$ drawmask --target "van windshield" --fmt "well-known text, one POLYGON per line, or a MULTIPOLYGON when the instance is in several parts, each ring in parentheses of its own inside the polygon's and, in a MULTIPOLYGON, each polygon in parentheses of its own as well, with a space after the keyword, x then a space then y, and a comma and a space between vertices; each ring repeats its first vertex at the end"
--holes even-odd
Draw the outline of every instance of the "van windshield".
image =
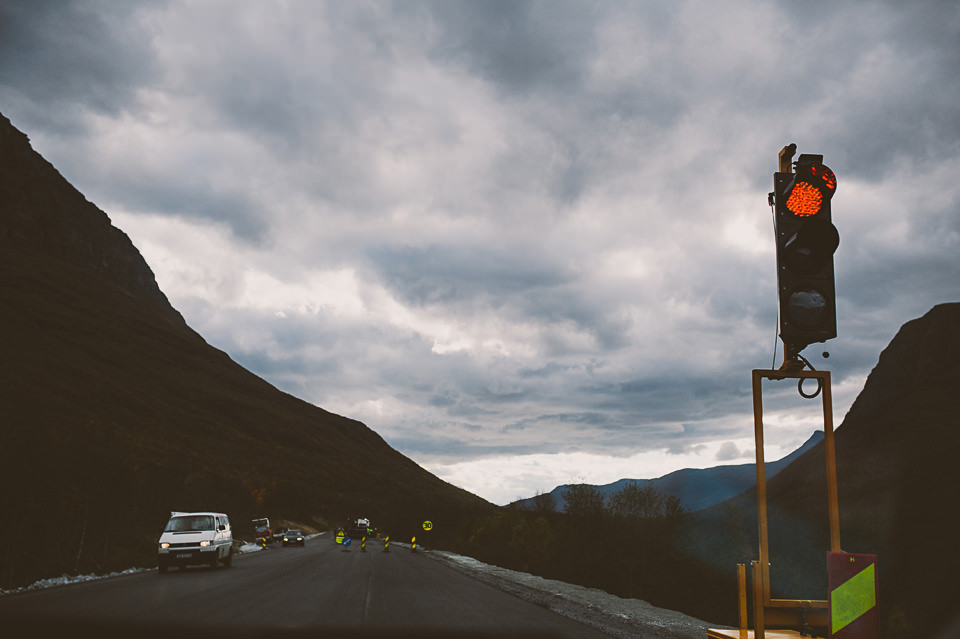
POLYGON ((170 519, 164 531, 166 532, 210 531, 215 529, 214 521, 214 517, 207 515, 197 515, 195 516, 184 516, 174 517, 170 519))

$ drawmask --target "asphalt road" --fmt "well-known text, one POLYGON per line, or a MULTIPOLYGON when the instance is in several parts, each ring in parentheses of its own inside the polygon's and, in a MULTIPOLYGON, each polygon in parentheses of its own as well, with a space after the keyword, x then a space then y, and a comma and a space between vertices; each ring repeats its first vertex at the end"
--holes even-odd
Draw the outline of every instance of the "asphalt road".
POLYGON ((381 637, 555 637, 591 639, 609 636, 477 581, 434 560, 426 554, 393 545, 387 554, 380 542, 368 542, 366 553, 356 543, 347 551, 328 534, 308 541, 305 547, 282 547, 277 543, 269 550, 236 556, 232 568, 189 568, 160 575, 154 571, 0 597, 0 627, 25 633, 61 634, 66 639, 86 630, 90 636, 225 637, 323 637, 332 636, 381 637))

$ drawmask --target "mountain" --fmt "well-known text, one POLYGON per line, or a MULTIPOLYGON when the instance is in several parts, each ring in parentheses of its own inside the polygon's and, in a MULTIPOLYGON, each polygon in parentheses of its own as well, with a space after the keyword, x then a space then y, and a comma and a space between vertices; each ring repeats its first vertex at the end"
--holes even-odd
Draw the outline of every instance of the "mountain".
POLYGON ((205 342, 170 304, 145 261, 127 236, 32 149, 27 137, 0 114, 0 355, 0 441, 0 513, 0 588, 66 572, 117 569, 155 561, 156 537, 171 510, 217 510, 230 514, 237 537, 247 534, 252 516, 299 517, 330 526, 362 513, 397 537, 413 534, 428 517, 436 524, 429 543, 442 545, 477 515, 495 506, 439 479, 396 451, 364 424, 323 410, 278 390, 205 342))
MULTIPOLYGON (((596 487, 606 500, 630 483, 641 487, 652 486, 662 495, 676 497, 686 511, 693 512, 715 505, 752 488, 756 482, 755 463, 719 466, 703 469, 682 469, 654 479, 624 479, 596 487)), ((779 460, 765 463, 765 469, 768 480, 824 439, 823 431, 816 431, 801 447, 779 460)), ((556 511, 564 512, 566 504, 564 493, 571 485, 560 485, 548 493, 553 498, 556 511)), ((535 509, 535 497, 514 501, 511 506, 531 510, 535 509)))

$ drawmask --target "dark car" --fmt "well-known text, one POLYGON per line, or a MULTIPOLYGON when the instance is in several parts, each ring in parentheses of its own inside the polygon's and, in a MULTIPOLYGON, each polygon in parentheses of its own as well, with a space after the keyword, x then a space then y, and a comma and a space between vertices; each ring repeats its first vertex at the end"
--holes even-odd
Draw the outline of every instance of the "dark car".
POLYGON ((305 538, 301 531, 293 529, 285 531, 282 541, 284 547, 291 545, 295 545, 304 546, 305 542, 305 538))

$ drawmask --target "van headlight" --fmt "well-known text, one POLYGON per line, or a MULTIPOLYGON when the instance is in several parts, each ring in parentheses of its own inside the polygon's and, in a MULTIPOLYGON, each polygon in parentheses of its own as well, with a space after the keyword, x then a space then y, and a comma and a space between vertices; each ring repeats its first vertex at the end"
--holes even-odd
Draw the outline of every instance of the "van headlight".
POLYGON ((161 544, 160 542, 160 548, 163 549, 167 549, 170 547, 170 543, 166 542, 162 542, 161 544))
POLYGON ((211 542, 207 540, 205 540, 200 542, 200 547, 209 547, 211 544, 211 542))

